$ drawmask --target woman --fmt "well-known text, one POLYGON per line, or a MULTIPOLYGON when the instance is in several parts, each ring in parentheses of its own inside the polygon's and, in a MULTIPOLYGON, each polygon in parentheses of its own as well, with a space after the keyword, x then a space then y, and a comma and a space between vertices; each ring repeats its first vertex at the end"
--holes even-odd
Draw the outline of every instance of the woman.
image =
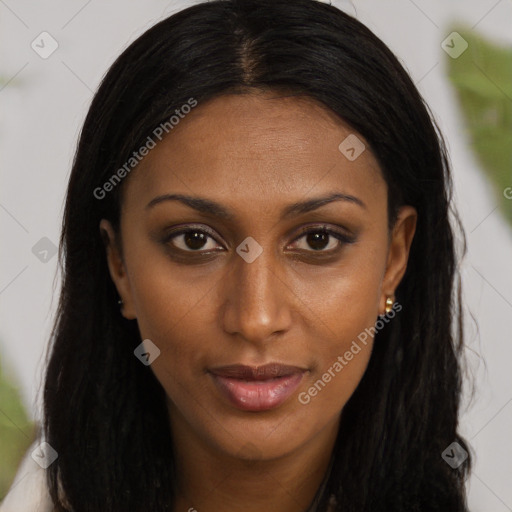
POLYGON ((449 164, 442 138, 415 86, 387 47, 358 21, 329 5, 310 0, 218 0, 190 7, 158 23, 132 44, 113 64, 96 94, 83 127, 69 183, 61 243, 64 280, 44 391, 44 439, 58 455, 46 470, 48 488, 55 511, 358 511, 466 511, 464 483, 470 468, 470 456, 457 465, 447 463, 444 450, 470 450, 457 432, 461 374, 458 359, 463 345, 453 232, 449 219, 451 184, 449 164))

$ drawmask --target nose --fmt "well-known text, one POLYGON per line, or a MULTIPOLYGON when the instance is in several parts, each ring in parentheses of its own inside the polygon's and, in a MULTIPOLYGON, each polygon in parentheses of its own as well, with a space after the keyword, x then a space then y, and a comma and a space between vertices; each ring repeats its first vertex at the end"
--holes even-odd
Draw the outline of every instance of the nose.
POLYGON ((240 339, 260 347, 265 345, 269 340, 274 340, 276 335, 282 334, 291 328, 292 316, 293 294, 284 274, 278 267, 278 263, 269 250, 264 250, 255 260, 250 263, 237 255, 234 256, 233 267, 227 277, 224 287, 225 298, 222 316, 224 330, 232 335, 237 335, 240 339))

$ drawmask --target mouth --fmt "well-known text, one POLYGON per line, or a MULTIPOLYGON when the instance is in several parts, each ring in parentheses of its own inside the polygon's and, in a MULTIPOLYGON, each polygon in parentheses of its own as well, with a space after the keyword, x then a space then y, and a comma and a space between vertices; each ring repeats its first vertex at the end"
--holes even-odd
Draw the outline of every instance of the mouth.
POLYGON ((243 411, 263 411, 277 408, 281 405, 293 394, 300 384, 307 369, 275 363, 271 363, 258 367, 254 367, 243 365, 232 365, 209 369, 209 373, 221 394, 230 404, 243 411))

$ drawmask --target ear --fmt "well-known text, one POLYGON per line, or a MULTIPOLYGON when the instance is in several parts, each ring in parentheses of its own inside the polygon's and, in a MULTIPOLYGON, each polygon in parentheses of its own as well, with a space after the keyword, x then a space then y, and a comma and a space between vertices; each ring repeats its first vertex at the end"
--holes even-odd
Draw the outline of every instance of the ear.
POLYGON ((122 301, 121 310, 122 315, 127 319, 135 319, 136 317, 130 284, 123 260, 118 239, 116 234, 110 222, 103 218, 100 222, 100 232, 105 245, 107 262, 111 278, 114 283, 122 301))
POLYGON ((379 310, 384 314, 386 298, 391 297, 394 301, 394 293, 405 273, 409 256, 410 249, 416 228, 417 216, 416 208, 407 205, 401 207, 398 213, 396 221, 392 232, 388 250, 387 263, 382 285, 382 293, 379 310))

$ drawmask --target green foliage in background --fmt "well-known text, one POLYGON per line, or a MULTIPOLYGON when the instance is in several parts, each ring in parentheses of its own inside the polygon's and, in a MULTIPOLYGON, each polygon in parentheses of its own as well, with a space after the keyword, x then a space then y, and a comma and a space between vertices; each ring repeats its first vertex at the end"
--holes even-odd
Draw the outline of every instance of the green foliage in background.
POLYGON ((456 31, 466 40, 469 46, 458 58, 453 59, 447 56, 449 76, 456 89, 475 152, 485 172, 495 186, 497 202, 507 220, 512 224, 512 199, 507 199, 504 195, 504 190, 512 186, 512 48, 502 48, 477 35, 472 30, 461 27, 455 27, 450 31, 456 31))
POLYGON ((8 491, 22 458, 35 438, 36 432, 34 424, 29 418, 24 408, 18 391, 14 384, 14 380, 12 376, 2 371, 2 362, 0 359, 0 501, 4 498, 8 491))
MULTIPOLYGON (((36 436, 35 425, 30 421, 22 403, 21 398, 14 383, 14 376, 3 372, 1 356, 0 358, 0 502, 5 497, 13 480, 21 460, 36 436)), ((0 74, 0 91, 9 84, 17 84, 17 79, 9 80, 4 76, 0 74)))

